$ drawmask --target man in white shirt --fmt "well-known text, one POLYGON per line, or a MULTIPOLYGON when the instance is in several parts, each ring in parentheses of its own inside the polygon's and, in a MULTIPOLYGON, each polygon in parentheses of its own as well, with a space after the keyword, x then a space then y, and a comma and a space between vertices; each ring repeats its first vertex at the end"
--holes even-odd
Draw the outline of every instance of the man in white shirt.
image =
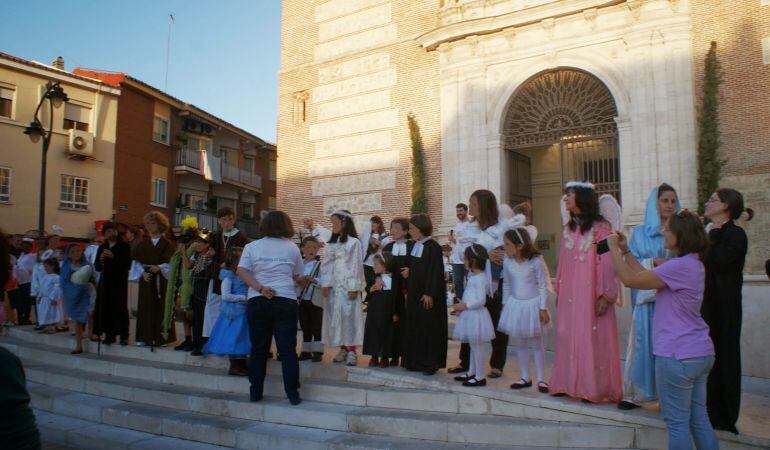
POLYGON ((467 272, 464 263, 464 250, 474 242, 468 240, 468 228, 471 223, 468 216, 468 208, 466 204, 459 202, 456 206, 456 214, 458 222, 450 234, 449 240, 454 246, 450 259, 452 265, 453 285, 454 285, 455 297, 458 301, 462 299, 467 272))
POLYGON ((16 302, 17 316, 19 325, 26 325, 30 324, 30 317, 32 302, 30 295, 31 291, 32 272, 36 263, 36 253, 31 253, 32 243, 28 240, 23 240, 19 246, 20 254, 16 262, 14 269, 14 274, 18 283, 18 290, 16 296, 16 302))
POLYGON ((314 237, 323 245, 331 239, 332 231, 320 225, 316 224, 312 218, 304 218, 303 223, 304 227, 309 231, 310 235, 314 237))

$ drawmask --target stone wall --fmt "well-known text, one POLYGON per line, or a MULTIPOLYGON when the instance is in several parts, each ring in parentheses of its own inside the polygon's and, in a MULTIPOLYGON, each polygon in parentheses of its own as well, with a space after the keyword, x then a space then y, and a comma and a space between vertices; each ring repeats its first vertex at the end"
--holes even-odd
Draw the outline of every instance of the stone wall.
POLYGON ((426 153, 429 210, 435 219, 439 218, 441 198, 439 136, 438 55, 423 51, 413 39, 435 24, 437 7, 429 2, 414 2, 399 0, 339 0, 323 1, 287 0, 283 2, 282 61, 279 86, 278 165, 279 188, 278 207, 287 211, 296 222, 305 217, 320 219, 336 208, 350 209, 360 224, 376 213, 387 220, 397 215, 408 214, 410 206, 411 150, 406 116, 411 112, 415 115, 422 132, 426 153))

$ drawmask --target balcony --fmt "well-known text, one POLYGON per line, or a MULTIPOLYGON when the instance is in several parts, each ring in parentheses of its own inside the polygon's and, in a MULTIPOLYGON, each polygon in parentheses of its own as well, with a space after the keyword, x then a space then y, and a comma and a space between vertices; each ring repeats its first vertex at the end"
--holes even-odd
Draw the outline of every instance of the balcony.
POLYGON ((190 149, 186 147, 181 147, 177 152, 177 156, 175 168, 175 171, 179 172, 184 171, 189 171, 200 174, 202 173, 203 163, 202 165, 203 152, 196 149, 190 149))
POLYGON ((224 163, 222 166, 222 175, 224 180, 232 182, 252 188, 261 189, 261 176, 254 174, 247 170, 231 164, 224 163))

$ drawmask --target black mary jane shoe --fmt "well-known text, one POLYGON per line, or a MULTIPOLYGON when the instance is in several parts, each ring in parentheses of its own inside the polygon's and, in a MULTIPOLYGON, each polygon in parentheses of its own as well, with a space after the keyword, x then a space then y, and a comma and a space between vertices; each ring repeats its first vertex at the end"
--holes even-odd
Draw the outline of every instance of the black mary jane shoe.
POLYGON ((432 376, 436 374, 438 370, 437 369, 434 369, 430 370, 425 370, 421 373, 425 376, 432 376))
POLYGON ((302 399, 299 396, 295 397, 289 398, 290 404, 294 406, 295 406, 301 403, 302 401, 302 399))
POLYGON ((481 387, 486 386, 486 379, 483 379, 479 380, 474 377, 472 377, 462 383, 463 386, 470 387, 481 387))
POLYGON ((517 390, 532 387, 532 380, 528 381, 522 378, 519 379, 519 380, 514 383, 510 385, 510 389, 515 390, 517 390))
POLYGON ((467 374, 465 375, 459 375, 454 377, 454 380, 460 382, 464 382, 470 379, 475 378, 475 374, 467 374))
POLYGON ((468 371, 468 368, 464 368, 461 366, 457 366, 455 367, 450 369, 449 368, 447 372, 450 374, 454 374, 466 372, 468 371))
POLYGON ((617 406, 619 410, 632 410, 640 407, 641 406, 630 401, 624 400, 620 402, 619 402, 617 406))
POLYGON ((537 383, 539 384, 537 385, 539 393, 548 394, 550 390, 548 384, 542 381, 537 383))

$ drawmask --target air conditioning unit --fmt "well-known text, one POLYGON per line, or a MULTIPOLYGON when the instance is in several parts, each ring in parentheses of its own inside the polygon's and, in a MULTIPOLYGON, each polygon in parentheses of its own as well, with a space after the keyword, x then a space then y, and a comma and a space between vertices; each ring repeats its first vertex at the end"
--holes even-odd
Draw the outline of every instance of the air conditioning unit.
POLYGON ((93 156, 94 146, 94 139, 93 134, 83 131, 75 129, 70 129, 68 136, 68 153, 75 155, 87 156, 89 157, 93 156))

